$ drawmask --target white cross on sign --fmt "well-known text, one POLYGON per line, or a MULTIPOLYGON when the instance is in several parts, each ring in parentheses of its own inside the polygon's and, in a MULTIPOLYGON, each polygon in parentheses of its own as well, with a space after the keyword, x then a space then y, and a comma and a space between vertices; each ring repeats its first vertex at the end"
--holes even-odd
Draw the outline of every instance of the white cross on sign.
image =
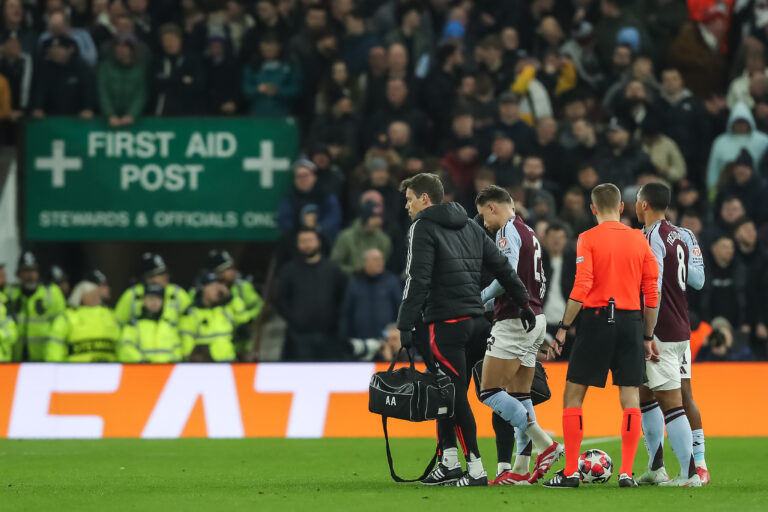
POLYGON ((268 140, 260 141, 260 157, 243 158, 243 168, 245 172, 256 171, 261 171, 260 178, 260 184, 262 188, 273 188, 274 184, 274 171, 288 171, 290 168, 290 160, 287 158, 274 158, 273 153, 273 142, 268 140))
POLYGON ((52 141, 52 155, 49 157, 39 157, 35 158, 35 166, 38 171, 52 171, 52 177, 51 186, 54 188, 63 188, 65 185, 65 177, 66 171, 78 171, 82 170, 82 158, 76 157, 67 157, 65 149, 65 141, 61 139, 56 139, 52 141))

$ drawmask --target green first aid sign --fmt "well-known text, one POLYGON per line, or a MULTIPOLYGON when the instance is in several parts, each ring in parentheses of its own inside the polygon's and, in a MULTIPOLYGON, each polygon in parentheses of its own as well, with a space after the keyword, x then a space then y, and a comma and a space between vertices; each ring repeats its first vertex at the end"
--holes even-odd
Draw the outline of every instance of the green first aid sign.
POLYGON ((28 122, 26 128, 25 165, 26 237, 31 240, 270 240, 278 237, 275 216, 280 200, 291 181, 291 164, 298 151, 298 130, 293 118, 253 119, 178 118, 168 119, 144 119, 127 129, 112 129, 102 120, 53 118, 28 122))

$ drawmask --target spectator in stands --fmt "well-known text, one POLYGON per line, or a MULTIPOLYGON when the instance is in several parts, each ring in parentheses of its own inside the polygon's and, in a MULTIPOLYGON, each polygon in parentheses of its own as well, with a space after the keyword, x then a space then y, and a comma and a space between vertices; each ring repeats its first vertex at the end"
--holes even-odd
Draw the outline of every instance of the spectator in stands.
POLYGON ((341 211, 339 202, 337 197, 318 186, 318 181, 315 164, 308 160, 302 159, 294 163, 293 167, 294 177, 294 188, 282 200, 278 209, 277 218, 278 228, 285 234, 293 233, 302 226, 300 222, 302 209, 312 204, 316 210, 317 228, 331 243, 335 240, 341 225, 341 211))
POLYGON ((507 91, 514 80, 515 76, 515 69, 509 67, 503 58, 503 45, 500 36, 495 34, 489 34, 479 43, 476 49, 476 57, 478 62, 479 72, 490 76, 493 80, 496 91, 507 91))
POLYGON ((533 153, 541 156, 547 171, 547 178, 559 184, 570 181, 569 170, 566 164, 566 154, 565 150, 557 140, 558 124, 554 118, 550 117, 544 117, 539 119, 536 125, 536 141, 534 145, 533 153))
POLYGON ((555 198, 558 194, 559 190, 556 184, 548 179, 547 171, 545 167, 543 157, 536 155, 529 155, 523 161, 522 168, 523 178, 522 185, 525 191, 525 204, 536 208, 536 205, 541 205, 536 212, 536 220, 549 218, 556 214, 556 202, 555 198), (545 204, 546 210, 543 209, 545 204))
POLYGON ((728 320, 722 317, 717 317, 712 320, 712 332, 705 339, 696 356, 695 362, 728 362, 737 360, 734 353, 734 338, 739 334, 734 332, 732 325, 728 320))
POLYGON ((317 178, 317 184, 322 190, 335 196, 337 199, 343 197, 345 181, 345 177, 339 166, 332 161, 330 152, 325 144, 319 144, 310 147, 306 154, 308 158, 315 166, 315 170, 317 178))
POLYGON ((581 188, 577 187, 572 187, 564 194, 563 205, 559 217, 563 224, 569 227, 570 231, 577 236, 583 232, 595 226, 595 223, 591 214, 588 209, 588 205, 584 194, 581 188))
POLYGON ((346 277, 336 263, 323 257, 317 232, 310 229, 302 229, 297 236, 298 256, 293 260, 282 267, 279 277, 277 307, 280 314, 287 322, 285 342, 283 349, 282 359, 288 361, 312 361, 339 360, 343 353, 338 337, 338 329, 339 313, 346 287, 346 277))
POLYGON ((249 114, 256 116, 284 116, 292 114, 302 88, 302 77, 298 69, 290 62, 281 58, 281 44, 275 34, 266 34, 259 43, 260 53, 260 59, 245 68, 243 82, 243 94, 250 104, 249 114))
MULTIPOLYGON (((207 97, 207 113, 211 115, 235 115, 238 111, 241 100, 240 85, 242 81, 239 65, 233 54, 229 50, 227 45, 229 41, 223 34, 212 32, 208 38, 208 45, 205 60, 205 66, 208 82, 206 91, 207 97)), ((228 4, 238 4, 238 2, 228 2, 228 4)))
POLYGON ((320 86, 331 73, 332 64, 336 60, 338 41, 335 33, 329 28, 318 35, 314 41, 311 53, 299 60, 302 77, 302 94, 300 98, 300 111, 305 122, 312 120, 315 114, 315 100, 320 86))
POLYGON ((690 90, 685 87, 682 75, 677 68, 667 68, 662 73, 662 83, 659 100, 659 112, 662 117, 662 129, 664 133, 676 142, 685 160, 689 178, 698 184, 703 184, 700 177, 706 164, 706 152, 701 150, 702 140, 707 142, 711 140, 709 120, 701 102, 693 96, 690 90))
POLYGON ((329 107, 327 111, 315 117, 313 124, 309 131, 308 140, 309 144, 320 144, 324 142, 331 146, 337 146, 339 150, 338 158, 342 160, 353 160, 359 155, 360 121, 356 114, 349 89, 333 86, 327 91, 326 97, 329 107))
POLYGON ((435 65, 427 77, 425 82, 429 87, 422 87, 421 103, 432 121, 435 128, 435 135, 441 139, 449 134, 450 115, 456 103, 459 76, 464 60, 460 47, 455 44, 449 42, 441 44, 437 49, 435 65))
POLYGON ((422 65, 422 61, 427 61, 432 48, 431 34, 422 27, 422 23, 421 10, 418 4, 410 3, 406 3, 398 9, 399 23, 399 27, 389 32, 385 38, 384 42, 389 46, 393 44, 400 44, 409 50, 409 56, 408 60, 411 64, 410 74, 415 75, 416 67, 422 65))
MULTIPOLYGON (((312 53, 313 47, 313 42, 329 27, 327 11, 323 5, 313 3, 306 7, 302 29, 290 39, 288 51, 293 57, 302 60, 306 58, 312 53)), ((265 26, 267 27, 259 26, 255 29, 253 38, 255 42, 257 36, 254 34, 270 29, 275 29, 278 25, 279 21, 273 17, 271 12, 264 6, 259 11, 258 25, 273 23, 273 27, 265 26)), ((281 37, 284 35, 282 31, 278 29, 278 33, 281 37)))
POLYGON ((459 108, 453 113, 452 128, 452 136, 445 144, 443 157, 440 164, 447 172, 451 180, 460 193, 469 192, 473 186, 473 182, 479 166, 480 159, 478 141, 474 134, 473 119, 471 113, 468 109, 459 108))
POLYGON ((627 120, 614 117, 611 121, 607 138, 608 146, 599 149, 595 159, 595 168, 599 175, 601 180, 615 184, 621 189, 628 185, 632 184, 640 173, 650 168, 651 163, 648 157, 630 138, 630 124, 627 120))
POLYGON ((739 220, 746 216, 746 211, 743 204, 740 199, 734 196, 727 196, 723 198, 716 220, 716 225, 710 226, 707 235, 718 235, 722 232, 729 234, 733 234, 735 227, 739 220))
POLYGON ((122 0, 110 1, 106 10, 96 16, 96 23, 90 30, 91 36, 96 48, 101 48, 103 44, 112 39, 117 33, 117 23, 118 19, 129 14, 122 0))
POLYGON ((743 103, 751 109, 755 106, 755 102, 750 92, 750 84, 754 78, 760 75, 766 76, 768 73, 764 57, 764 50, 762 45, 756 47, 746 46, 745 67, 742 73, 730 82, 726 98, 728 107, 730 109, 734 108, 736 104, 743 103))
POLYGON ((723 44, 727 34, 726 20, 728 7, 724 4, 714 3, 703 12, 701 21, 692 20, 685 23, 668 47, 668 61, 670 65, 678 69, 682 75, 685 84, 699 100, 707 100, 714 94, 721 94, 724 90, 726 65, 722 51, 723 44))
POLYGON ((356 81, 350 75, 346 63, 342 60, 335 60, 331 66, 330 73, 324 79, 315 99, 315 114, 319 114, 326 113, 332 106, 332 96, 339 91, 351 99, 353 111, 359 113, 361 106, 361 92, 356 81))
POLYGON ((200 114, 204 109, 205 103, 205 69, 201 59, 197 54, 182 52, 182 40, 183 34, 179 25, 167 24, 160 28, 162 51, 160 55, 156 57, 151 70, 151 77, 154 95, 154 99, 152 111, 158 116, 179 116, 200 114))
POLYGON ((64 36, 56 36, 47 40, 43 46, 46 57, 42 60, 36 73, 35 86, 31 103, 33 116, 39 118, 52 115, 78 115, 83 118, 92 118, 96 103, 95 79, 91 70, 77 55, 75 42, 71 38, 64 36))
POLYGON ((571 127, 574 138, 574 145, 569 151, 569 159, 571 162, 571 168, 575 171, 579 166, 588 162, 592 162, 597 155, 598 149, 602 146, 601 141, 596 132, 594 124, 584 119, 578 119, 573 122, 571 127))
POLYGON ((144 40, 142 32, 136 30, 134 19, 129 16, 122 16, 117 19, 116 26, 116 32, 113 38, 103 43, 99 50, 100 59, 111 58, 114 52, 114 48, 118 40, 128 37, 136 40, 135 49, 135 56, 137 60, 142 66, 149 67, 152 61, 152 50, 150 50, 150 45, 155 45, 157 40, 144 40))
POLYGON ((728 163, 735 160, 743 149, 747 149, 752 157, 753 162, 759 162, 768 148, 768 135, 757 130, 752 112, 743 104, 737 104, 730 113, 726 132, 718 136, 711 148, 706 175, 706 185, 710 192, 714 191, 724 167, 728 163))
POLYGON ((498 100, 498 112, 499 116, 495 130, 505 132, 515 144, 515 150, 520 154, 524 156, 528 154, 532 151, 535 144, 536 136, 535 132, 532 127, 520 119, 520 98, 516 93, 506 92, 501 94, 498 100))
POLYGON ((663 121, 659 113, 652 111, 646 115, 641 125, 642 139, 642 149, 648 156, 659 176, 674 185, 687 176, 687 170, 685 160, 677 145, 673 140, 662 133, 663 127, 663 121))
POLYGON ((522 184, 522 169, 519 167, 522 163, 522 157, 515 152, 515 142, 504 132, 500 131, 495 134, 493 142, 491 155, 488 158, 486 166, 494 172, 496 185, 504 187, 522 184))
POLYGON ((768 209, 765 205, 765 186, 754 171, 754 165, 752 157, 747 149, 742 149, 737 158, 731 165, 727 165, 722 173, 714 209, 718 209, 726 197, 735 197, 740 200, 748 216, 761 223, 768 220, 768 209))
POLYGON ((542 263, 547 285, 547 294, 543 306, 547 321, 547 331, 553 334, 563 313, 575 279, 576 269, 576 254, 569 246, 568 232, 565 225, 555 222, 546 229, 546 235, 542 240, 544 248, 542 263))
POLYGON ((331 252, 331 259, 339 264, 341 270, 348 274, 360 271, 363 267, 366 251, 370 249, 378 249, 386 260, 390 256, 392 248, 392 241, 382 229, 383 225, 383 207, 377 205, 371 201, 366 201, 361 208, 359 217, 353 222, 351 226, 341 232, 336 241, 331 252))
POLYGON ((747 283, 746 292, 747 322, 750 328, 752 343, 752 352, 761 360, 768 359, 768 310, 765 306, 768 302, 768 249, 765 243, 758 238, 755 222, 748 218, 744 218, 737 224, 734 234, 736 250, 741 261, 745 266, 747 283))
MULTIPOLYGON (((145 44, 152 45, 157 40, 155 30, 155 23, 148 12, 149 0, 128 0, 127 5, 128 11, 128 15, 135 26, 137 38, 145 44)), ((119 30, 119 22, 118 24, 118 32, 119 30)))
POLYGON ((409 89, 405 80, 398 78, 391 78, 386 85, 386 105, 375 113, 370 119, 370 124, 368 140, 372 142, 378 134, 385 133, 390 124, 394 121, 404 121, 410 128, 414 144, 420 148, 428 148, 430 133, 430 126, 429 119, 423 111, 409 103, 409 89))
POLYGON ((29 12, 25 12, 25 8, 22 0, 7 0, 3 3, 2 10, 2 26, 0 26, 0 40, 5 41, 9 39, 17 39, 21 45, 22 52, 28 55, 32 56, 36 55, 38 47, 38 36, 27 21, 29 12))
POLYGON ((387 58, 387 51, 381 46, 374 46, 369 51, 366 72, 361 75, 359 79, 361 89, 364 91, 364 98, 363 113, 368 116, 382 108, 386 105, 386 90, 388 65, 387 58))
MULTIPOLYGON (((225 2, 225 7, 222 18, 220 21, 225 37, 229 41, 231 48, 228 48, 231 52, 232 57, 239 55, 243 49, 245 34, 257 25, 254 19, 248 12, 244 0, 229 0, 225 2)), ((257 2, 257 11, 261 10, 257 2)))
POLYGON ((98 73, 98 90, 101 113, 108 118, 110 126, 117 127, 130 125, 140 116, 146 103, 147 87, 146 69, 136 59, 136 39, 129 36, 123 36, 114 47, 114 53, 112 57, 102 61, 99 66, 98 73))
POLYGON ((32 81, 33 61, 32 56, 23 51, 19 39, 10 36, 0 47, 0 74, 8 80, 11 94, 11 106, 10 117, 11 121, 18 121, 29 106, 32 88, 32 81))
POLYGON ((514 83, 510 87, 511 92, 518 95, 521 99, 519 107, 520 118, 530 125, 535 125, 538 119, 553 116, 554 114, 550 97, 544 85, 536 77, 536 70, 539 65, 537 60, 529 58, 519 60, 517 67, 517 76, 514 83))
POLYGON ((746 315, 746 271, 742 263, 735 258, 735 247, 733 239, 728 235, 723 234, 716 237, 711 246, 705 265, 706 279, 703 291, 703 320, 710 320, 718 315, 725 318, 740 330, 744 330, 749 328, 746 315))
POLYGON ((367 29, 365 19, 359 10, 353 10, 346 16, 345 25, 345 32, 339 44, 339 55, 345 62, 351 75, 357 76, 365 72, 367 68, 369 55, 370 50, 379 44, 378 37, 367 29))
POLYGON ((340 330, 342 339, 355 338, 361 339, 374 338, 381 338, 386 326, 396 320, 402 295, 402 291, 399 280, 395 275, 385 270, 385 257, 380 250, 372 248, 364 251, 362 268, 349 279, 341 308, 340 330))
POLYGON ((382 158, 372 158, 356 171, 358 175, 355 182, 350 183, 350 191, 347 202, 347 212, 355 212, 361 204, 361 197, 365 191, 375 191, 381 195, 383 208, 384 222, 385 226, 390 227, 399 225, 402 219, 403 207, 402 195, 394 184, 386 160, 382 158))
POLYGON ((52 37, 57 36, 66 36, 72 38, 76 43, 78 52, 82 60, 91 67, 95 67, 98 61, 99 54, 92 38, 87 30, 79 28, 71 28, 69 20, 64 11, 52 13, 48 20, 48 29, 40 37, 38 43, 38 48, 42 48, 45 42, 52 37))
POLYGON ((610 61, 615 47, 618 42, 624 42, 631 46, 636 53, 642 48, 646 53, 651 51, 652 42, 641 20, 637 18, 626 4, 620 0, 600 0, 601 17, 595 29, 597 41, 597 53, 605 68, 610 61))

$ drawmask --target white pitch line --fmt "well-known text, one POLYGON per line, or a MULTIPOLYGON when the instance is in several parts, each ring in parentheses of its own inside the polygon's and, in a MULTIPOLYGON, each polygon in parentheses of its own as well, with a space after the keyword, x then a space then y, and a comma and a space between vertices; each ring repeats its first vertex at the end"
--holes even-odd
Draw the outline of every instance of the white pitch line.
POLYGON ((582 442, 582 446, 587 445, 593 445, 611 441, 616 441, 622 439, 618 436, 612 436, 610 437, 604 437, 588 439, 582 442))

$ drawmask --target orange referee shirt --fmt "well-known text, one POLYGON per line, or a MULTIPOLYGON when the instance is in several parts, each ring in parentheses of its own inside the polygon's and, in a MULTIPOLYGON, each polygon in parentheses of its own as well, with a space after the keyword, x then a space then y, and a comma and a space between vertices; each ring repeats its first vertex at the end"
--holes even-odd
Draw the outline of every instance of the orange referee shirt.
POLYGON ((574 285, 569 298, 582 303, 584 307, 590 308, 607 306, 610 298, 614 297, 616 310, 641 310, 640 297, 642 292, 647 307, 656 308, 659 300, 658 279, 659 272, 657 262, 644 235, 638 230, 632 229, 617 221, 604 222, 580 235, 577 244, 577 270, 574 285))

